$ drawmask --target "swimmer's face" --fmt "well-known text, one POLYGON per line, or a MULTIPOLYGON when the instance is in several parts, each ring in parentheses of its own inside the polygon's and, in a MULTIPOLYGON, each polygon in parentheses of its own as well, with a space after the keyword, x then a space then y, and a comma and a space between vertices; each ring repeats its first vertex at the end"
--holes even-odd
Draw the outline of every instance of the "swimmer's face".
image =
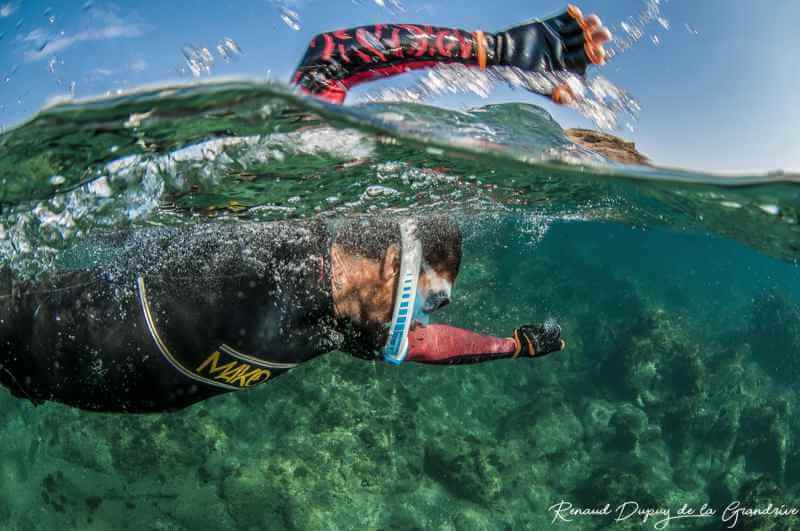
POLYGON ((418 287, 418 295, 421 299, 422 305, 421 309, 426 315, 444 307, 450 303, 452 298, 452 289, 459 271, 462 253, 461 246, 462 239, 457 224, 445 218, 439 218, 432 228, 429 228, 424 238, 424 257, 418 287))
MULTIPOLYGON (((359 315, 350 318, 363 324, 382 325, 387 324, 391 321, 400 271, 400 246, 391 245, 381 263, 373 262, 372 267, 362 267, 357 275, 356 283, 361 287, 358 291, 361 295, 359 315)), ((458 272, 457 264, 423 262, 418 283, 418 293, 420 308, 423 313, 430 314, 448 305, 451 301, 453 288, 458 272)))
MULTIPOLYGON (((449 241, 439 240, 434 250, 428 249, 421 265, 417 289, 417 297, 414 314, 416 319, 425 324, 430 314, 445 307, 451 302, 453 288, 460 266, 461 251, 460 238, 449 241)), ((391 315, 394 308, 395 289, 399 280, 400 259, 398 254, 392 274, 391 290, 392 302, 385 310, 388 314, 384 322, 388 323, 391 319, 391 315)), ((390 252, 395 253, 394 249, 390 252)))
MULTIPOLYGON (((378 331, 383 329, 391 321, 401 265, 401 246, 395 243, 388 246, 379 257, 368 258, 359 253, 350 251, 337 244, 333 245, 334 270, 338 272, 334 277, 334 295, 337 316, 348 318, 354 324, 378 331)), ((424 256, 418 283, 419 310, 426 315, 441 309, 451 302, 453 286, 459 271, 461 258, 461 237, 457 224, 441 221, 437 224, 430 223, 423 228, 427 230, 421 238, 424 256)))
POLYGON ((422 297, 422 311, 428 314, 436 311, 446 306, 451 302, 453 286, 458 273, 458 269, 449 268, 445 265, 439 263, 437 267, 426 263, 423 264, 418 285, 418 289, 419 293, 422 297))
MULTIPOLYGON (((369 260, 359 256, 349 254, 334 245, 334 268, 337 272, 333 280, 337 310, 337 314, 359 325, 385 325, 391 321, 394 304, 394 298, 400 272, 400 248, 396 245, 391 245, 381 261, 369 260)), ((453 251, 452 256, 457 256, 459 260, 447 260, 430 263, 426 261, 422 264, 418 286, 418 291, 421 296, 422 311, 427 314, 435 312, 449 304, 452 297, 452 291, 458 272, 460 259, 460 248, 453 251)))

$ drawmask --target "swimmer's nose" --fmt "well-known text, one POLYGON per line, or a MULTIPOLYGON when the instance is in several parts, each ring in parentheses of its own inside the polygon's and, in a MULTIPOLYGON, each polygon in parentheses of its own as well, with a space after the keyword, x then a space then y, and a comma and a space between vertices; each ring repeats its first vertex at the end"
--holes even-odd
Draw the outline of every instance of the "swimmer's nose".
POLYGON ((450 303, 450 297, 443 293, 438 293, 431 296, 428 300, 425 306, 425 311, 429 313, 436 311, 446 306, 450 303))
POLYGON ((448 298, 444 298, 439 301, 438 302, 436 307, 435 310, 438 310, 446 306, 450 303, 450 299, 448 298))

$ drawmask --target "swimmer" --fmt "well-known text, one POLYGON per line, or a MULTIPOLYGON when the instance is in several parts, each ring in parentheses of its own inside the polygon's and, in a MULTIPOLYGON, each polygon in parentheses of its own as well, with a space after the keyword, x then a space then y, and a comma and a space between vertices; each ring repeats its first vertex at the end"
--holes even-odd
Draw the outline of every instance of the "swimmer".
MULTIPOLYGON (((487 336, 454 327, 427 323, 431 313, 449 304, 461 260, 461 236, 457 225, 446 217, 401 221, 351 220, 333 229, 322 222, 218 225, 141 230, 103 239, 84 252, 83 259, 101 254, 91 266, 42 275, 34 280, 19 279, 8 269, 0 271, 0 382, 16 396, 36 402, 55 401, 92 411, 156 412, 177 410, 219 394, 259 386, 322 354, 339 350, 367 359, 393 363, 467 364, 509 358, 535 358, 566 348, 557 324, 524 325, 513 330, 510 337, 487 336)), ((589 64, 604 65, 604 45, 612 36, 595 15, 585 17, 572 5, 565 13, 542 21, 526 23, 497 34, 403 24, 369 26, 315 36, 293 79, 302 91, 336 104, 344 101, 348 89, 362 82, 446 62, 476 67, 511 66, 526 71, 584 74, 589 64)), ((575 96, 568 84, 555 84, 544 93, 558 103, 570 104, 575 96)))
MULTIPOLYGON (((343 103, 349 89, 363 82, 392 76, 413 70, 428 68, 443 63, 457 63, 481 69, 495 66, 514 67, 526 72, 553 73, 569 73, 583 76, 590 64, 603 65, 607 55, 603 45, 611 40, 611 34, 595 14, 584 17, 577 7, 570 5, 564 13, 541 21, 527 22, 502 32, 494 33, 409 24, 380 24, 324 33, 314 37, 292 80, 305 93, 332 103, 343 103)), ((571 104, 575 99, 575 94, 568 83, 556 81, 546 83, 536 90, 560 104, 571 104)))
POLYGON ((257 387, 325 353, 340 350, 365 359, 391 363, 468 364, 507 358, 534 359, 565 348, 556 324, 519 326, 507 337, 492 337, 445 325, 428 323, 430 314, 448 305, 462 259, 460 229, 448 216, 393 221, 366 217, 339 221, 209 224, 190 227, 144 229, 96 239, 69 256, 73 269, 40 275, 36 280, 20 279, 7 269, 0 272, 0 382, 16 396, 37 403, 55 401, 91 411, 140 412, 174 411, 219 394, 257 387))

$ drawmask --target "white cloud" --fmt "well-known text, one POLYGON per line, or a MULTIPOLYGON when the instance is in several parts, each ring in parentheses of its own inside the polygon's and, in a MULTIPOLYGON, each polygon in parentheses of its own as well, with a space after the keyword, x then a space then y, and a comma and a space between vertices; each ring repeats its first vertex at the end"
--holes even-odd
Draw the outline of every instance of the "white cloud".
POLYGON ((104 26, 115 26, 124 24, 124 20, 116 13, 116 8, 111 8, 92 6, 88 11, 88 17, 98 24, 104 26))
POLYGON ((416 10, 416 12, 426 15, 434 15, 436 12, 436 7, 431 3, 426 3, 419 6, 416 10))
POLYGON ((47 34, 44 29, 40 28, 36 28, 31 31, 25 35, 19 38, 24 42, 31 42, 35 45, 39 45, 43 43, 47 40, 47 34))
POLYGON ((87 23, 82 31, 72 35, 62 31, 57 34, 50 33, 46 28, 35 28, 26 35, 16 38, 26 44, 26 49, 23 53, 24 60, 28 62, 38 61, 54 54, 65 50, 80 42, 139 37, 147 28, 135 14, 129 14, 124 18, 117 14, 116 8, 103 8, 92 6, 86 10, 87 23))
MULTIPOLYGON (((142 34, 142 30, 140 26, 136 25, 114 24, 102 28, 85 30, 73 35, 69 35, 59 36, 45 44, 42 48, 35 50, 29 50, 24 53, 24 59, 29 62, 37 61, 55 53, 63 51, 80 42, 92 41, 121 38, 128 38, 137 37, 142 34)), ((33 31, 28 37, 37 32, 33 31)))
POLYGON ((11 3, 6 3, 1 5, 0 6, 0 18, 4 18, 8 17, 13 14, 16 10, 16 6, 11 3))
POLYGON ((129 65, 129 69, 134 72, 142 72, 146 70, 149 66, 146 60, 142 58, 137 58, 132 61, 129 65))

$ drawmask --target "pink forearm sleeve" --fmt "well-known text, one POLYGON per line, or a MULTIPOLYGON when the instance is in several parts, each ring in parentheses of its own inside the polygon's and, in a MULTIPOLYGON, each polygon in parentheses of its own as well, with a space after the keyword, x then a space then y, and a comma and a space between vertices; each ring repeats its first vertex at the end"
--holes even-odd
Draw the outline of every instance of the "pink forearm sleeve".
POLYGON ((293 82, 300 86, 301 90, 332 103, 342 103, 349 89, 357 84, 374 79, 387 77, 413 70, 432 67, 440 63, 457 63, 480 67, 480 50, 484 52, 484 61, 494 60, 495 48, 495 36, 489 33, 475 32, 424 25, 402 24, 378 24, 373 26, 367 26, 324 33, 313 38, 293 77, 293 82), (479 34, 482 41, 484 46, 479 45, 479 34))
POLYGON ((483 335, 463 329, 444 325, 436 325, 424 326, 418 325, 409 332, 409 352, 406 360, 425 363, 440 364, 461 364, 474 363, 512 357, 517 348, 512 338, 502 338, 483 335))

